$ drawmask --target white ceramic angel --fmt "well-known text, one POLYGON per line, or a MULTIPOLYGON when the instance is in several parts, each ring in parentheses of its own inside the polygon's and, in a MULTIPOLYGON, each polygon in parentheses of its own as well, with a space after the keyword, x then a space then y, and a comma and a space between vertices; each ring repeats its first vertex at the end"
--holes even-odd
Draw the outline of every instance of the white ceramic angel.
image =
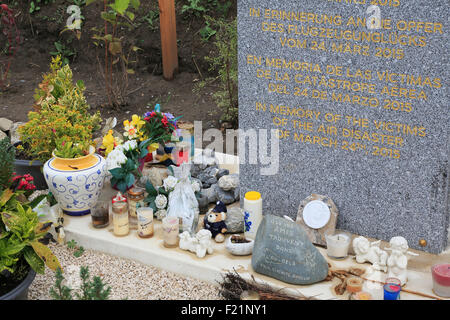
POLYGON ((180 239, 179 245, 180 249, 192 252, 196 254, 198 258, 202 258, 206 256, 207 253, 212 255, 213 251, 213 245, 211 239, 212 235, 210 231, 203 229, 202 228, 195 236, 191 236, 190 233, 186 231, 179 235, 180 239))
POLYGON ((380 271, 387 272, 387 264, 388 254, 383 250, 379 247, 381 241, 376 241, 371 243, 369 240, 364 237, 360 236, 353 240, 353 247, 356 257, 356 263, 362 263, 369 262, 373 264, 373 269, 380 271))
POLYGON ((178 182, 174 186, 173 191, 169 194, 167 214, 168 217, 177 217, 182 218, 182 231, 188 231, 192 234, 194 234, 197 228, 199 211, 197 199, 190 180, 190 164, 184 163, 177 167, 173 167, 174 175, 178 182))
POLYGON ((407 269, 408 259, 406 255, 407 254, 415 256, 419 255, 408 251, 409 248, 407 240, 402 237, 399 236, 391 238, 390 243, 390 247, 385 249, 392 251, 387 261, 388 271, 388 277, 392 277, 397 278, 401 281, 402 286, 406 284, 407 280, 407 269))

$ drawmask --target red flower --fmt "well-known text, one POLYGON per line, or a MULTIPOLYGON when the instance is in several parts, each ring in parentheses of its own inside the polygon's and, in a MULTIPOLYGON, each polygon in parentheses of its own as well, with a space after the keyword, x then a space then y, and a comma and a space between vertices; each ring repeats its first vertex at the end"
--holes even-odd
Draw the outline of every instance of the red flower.
POLYGON ((168 124, 168 120, 166 116, 164 116, 161 121, 166 128, 168 124))

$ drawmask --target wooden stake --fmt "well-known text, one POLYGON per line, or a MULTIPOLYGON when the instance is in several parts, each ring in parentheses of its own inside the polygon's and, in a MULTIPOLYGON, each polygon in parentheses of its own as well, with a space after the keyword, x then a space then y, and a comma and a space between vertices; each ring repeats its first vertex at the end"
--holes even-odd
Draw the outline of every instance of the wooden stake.
POLYGON ((161 49, 162 49, 163 77, 166 80, 173 80, 174 76, 178 69, 178 57, 177 44, 176 25, 175 4, 174 0, 159 0, 160 18, 161 49))

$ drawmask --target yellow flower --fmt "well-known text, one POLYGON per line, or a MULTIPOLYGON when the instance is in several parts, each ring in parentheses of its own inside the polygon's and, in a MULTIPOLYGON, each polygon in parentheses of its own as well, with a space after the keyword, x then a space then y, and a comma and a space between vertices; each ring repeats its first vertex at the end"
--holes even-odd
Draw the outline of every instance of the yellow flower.
POLYGON ((139 116, 135 114, 136 115, 132 115, 132 119, 131 124, 138 129, 139 131, 142 127, 146 122, 142 120, 139 116))
POLYGON ((108 133, 103 139, 103 143, 101 147, 105 149, 105 156, 106 156, 118 145, 118 141, 117 138, 114 138, 112 129, 111 131, 110 129, 108 133))

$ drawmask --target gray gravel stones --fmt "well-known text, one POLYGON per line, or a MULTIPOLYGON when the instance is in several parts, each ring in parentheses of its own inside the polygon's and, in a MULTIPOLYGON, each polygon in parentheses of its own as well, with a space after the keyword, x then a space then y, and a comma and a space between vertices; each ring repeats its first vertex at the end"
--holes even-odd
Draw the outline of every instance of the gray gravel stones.
POLYGON ((244 228, 244 210, 238 207, 231 207, 233 208, 228 208, 225 222, 227 226, 227 233, 242 233, 245 231, 244 228))
MULTIPOLYGON (((217 300, 222 299, 219 293, 219 288, 206 282, 182 276, 129 260, 90 250, 86 250, 80 258, 73 257, 73 251, 64 246, 51 244, 50 247, 61 263, 67 283, 76 286, 78 282, 78 271, 80 266, 88 266, 91 276, 100 276, 104 282, 111 287, 110 300, 120 300, 124 299, 133 300, 217 300)), ((55 282, 54 272, 47 268, 44 275, 37 274, 35 279, 29 289, 28 300, 51 300, 49 291, 55 282)))
POLYGON ((3 131, 9 131, 11 128, 14 122, 6 118, 0 118, 0 130, 3 131))
POLYGON ((239 185, 239 177, 237 174, 233 174, 231 175, 226 175, 221 177, 218 182, 220 188, 225 191, 228 191, 236 189, 239 185))

